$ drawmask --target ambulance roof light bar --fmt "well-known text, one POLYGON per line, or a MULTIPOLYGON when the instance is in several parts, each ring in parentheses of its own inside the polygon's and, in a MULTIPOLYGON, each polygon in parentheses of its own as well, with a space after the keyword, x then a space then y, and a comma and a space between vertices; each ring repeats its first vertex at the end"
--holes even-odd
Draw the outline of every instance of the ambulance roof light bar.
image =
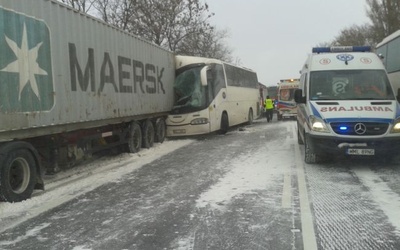
POLYGON ((291 78, 289 79, 282 79, 280 80, 281 84, 283 82, 290 82, 299 81, 299 79, 291 78))
POLYGON ((336 46, 332 47, 316 47, 312 48, 312 53, 324 53, 351 52, 369 52, 371 51, 371 47, 369 46, 336 46))

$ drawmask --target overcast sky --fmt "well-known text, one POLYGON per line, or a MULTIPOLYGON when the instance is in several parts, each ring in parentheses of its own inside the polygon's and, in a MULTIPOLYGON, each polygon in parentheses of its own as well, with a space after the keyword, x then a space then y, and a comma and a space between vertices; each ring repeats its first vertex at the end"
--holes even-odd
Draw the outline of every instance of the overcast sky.
POLYGON ((281 79, 298 78, 300 70, 312 48, 319 44, 332 41, 335 37, 339 35, 341 30, 356 25, 362 25, 370 22, 366 15, 367 4, 365 0, 206 0, 210 10, 216 14, 211 19, 211 23, 216 25, 218 29, 228 29, 230 37, 226 41, 229 47, 233 49, 233 56, 240 59, 241 66, 253 69, 257 72, 259 81, 268 86, 274 85, 281 79))

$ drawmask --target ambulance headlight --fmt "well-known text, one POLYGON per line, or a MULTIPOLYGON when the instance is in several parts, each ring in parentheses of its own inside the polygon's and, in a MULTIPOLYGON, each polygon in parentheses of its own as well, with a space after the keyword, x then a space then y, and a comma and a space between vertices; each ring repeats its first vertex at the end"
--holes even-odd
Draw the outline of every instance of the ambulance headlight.
POLYGON ((394 121, 394 124, 391 130, 391 133, 400 133, 400 119, 398 119, 394 121))
POLYGON ((310 121, 311 129, 316 132, 330 133, 325 122, 320 118, 314 116, 310 116, 310 121))

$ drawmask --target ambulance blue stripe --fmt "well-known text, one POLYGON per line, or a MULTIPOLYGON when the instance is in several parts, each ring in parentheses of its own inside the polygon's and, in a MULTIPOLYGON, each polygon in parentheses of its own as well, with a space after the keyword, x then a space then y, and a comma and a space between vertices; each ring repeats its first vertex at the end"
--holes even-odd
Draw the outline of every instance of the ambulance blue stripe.
POLYGON ((312 114, 317 117, 322 119, 322 117, 318 111, 316 107, 315 109, 315 106, 311 103, 310 103, 312 114))

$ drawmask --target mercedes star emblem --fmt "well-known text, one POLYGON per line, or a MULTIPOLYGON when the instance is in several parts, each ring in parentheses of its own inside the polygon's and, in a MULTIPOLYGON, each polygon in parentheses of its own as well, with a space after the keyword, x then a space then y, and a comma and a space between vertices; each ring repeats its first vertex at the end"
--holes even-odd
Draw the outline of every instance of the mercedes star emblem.
POLYGON ((365 134, 365 133, 367 129, 365 125, 366 124, 361 123, 357 123, 356 125, 355 123, 354 129, 355 133, 359 135, 365 134))

